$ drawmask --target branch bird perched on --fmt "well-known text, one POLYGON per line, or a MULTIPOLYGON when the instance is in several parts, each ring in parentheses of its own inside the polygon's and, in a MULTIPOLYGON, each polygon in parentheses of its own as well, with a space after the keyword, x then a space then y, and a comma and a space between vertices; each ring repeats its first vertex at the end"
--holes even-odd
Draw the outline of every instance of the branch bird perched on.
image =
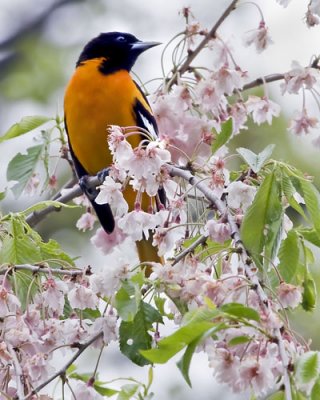
MULTIPOLYGON (((148 130, 151 134, 156 135, 158 130, 151 108, 141 89, 130 75, 130 71, 139 55, 146 50, 160 44, 156 42, 142 42, 129 33, 110 32, 101 34, 89 42, 84 48, 77 62, 75 71, 67 87, 64 100, 65 124, 68 137, 70 150, 81 186, 91 202, 94 209, 102 226, 107 233, 112 233, 115 227, 115 223, 110 206, 106 204, 97 204, 94 200, 98 194, 98 190, 86 188, 85 179, 88 175, 95 175, 112 164, 112 156, 107 144, 107 129, 109 125, 130 126, 136 126, 148 130)), ((137 245, 140 261, 160 261, 156 250, 152 245, 152 237, 147 240, 137 241, 137 245)), ((131 210, 134 208, 136 193, 128 186, 124 191, 124 195, 131 210)), ((130 136, 128 140, 134 149, 145 137, 136 134, 130 136)), ((142 209, 147 210, 151 200, 144 195, 141 202, 142 209)))

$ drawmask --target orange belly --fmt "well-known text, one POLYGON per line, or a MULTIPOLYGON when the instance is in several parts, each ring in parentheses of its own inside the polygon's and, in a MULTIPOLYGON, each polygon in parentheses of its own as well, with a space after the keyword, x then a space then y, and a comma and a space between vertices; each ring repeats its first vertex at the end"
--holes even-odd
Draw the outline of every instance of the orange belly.
MULTIPOLYGON (((102 59, 94 59, 85 62, 77 68, 67 88, 64 101, 66 121, 70 145, 76 157, 85 170, 92 176, 112 163, 112 157, 108 148, 107 139, 107 125, 132 126, 136 125, 133 108, 137 99, 148 109, 150 109, 143 97, 137 90, 135 84, 127 71, 121 70, 112 74, 104 75, 98 69, 102 59)), ((140 135, 133 135, 130 139, 132 146, 136 147, 139 143, 140 135)))

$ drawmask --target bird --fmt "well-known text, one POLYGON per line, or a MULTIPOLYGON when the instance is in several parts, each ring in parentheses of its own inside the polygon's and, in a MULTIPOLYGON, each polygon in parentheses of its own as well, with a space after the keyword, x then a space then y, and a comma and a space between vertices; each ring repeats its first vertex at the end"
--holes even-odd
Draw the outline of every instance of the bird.
MULTIPOLYGON (((112 162, 112 156, 107 144, 107 129, 109 125, 128 126, 136 126, 147 130, 154 135, 158 134, 157 124, 148 100, 139 86, 132 77, 130 72, 138 57, 145 51, 160 44, 156 42, 141 41, 130 33, 116 32, 107 32, 99 35, 87 43, 83 49, 77 61, 75 70, 66 88, 64 100, 64 119, 71 157, 82 189, 89 199, 101 225, 107 234, 111 234, 115 228, 115 220, 109 204, 96 204, 95 199, 98 194, 98 190, 90 188, 86 183, 87 177, 105 171, 112 162)), ((136 242, 140 263, 147 261, 161 262, 162 258, 158 256, 157 250, 152 244, 152 234, 149 238, 136 242)), ((124 196, 128 203, 130 211, 134 209, 136 193, 128 186, 124 191, 124 196)), ((141 141, 145 140, 145 136, 131 135, 128 139, 133 148, 137 147, 141 141)), ((141 204, 142 209, 146 211, 150 205, 150 200, 144 194, 141 204)), ((159 192, 161 201, 165 201, 164 193, 161 188, 159 192)))

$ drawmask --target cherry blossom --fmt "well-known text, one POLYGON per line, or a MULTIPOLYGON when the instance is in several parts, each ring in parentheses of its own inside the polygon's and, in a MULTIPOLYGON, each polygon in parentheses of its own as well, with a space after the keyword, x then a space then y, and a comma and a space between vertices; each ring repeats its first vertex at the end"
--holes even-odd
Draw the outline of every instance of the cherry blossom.
POLYGON ((308 114, 306 109, 305 108, 300 112, 296 112, 296 117, 292 120, 288 129, 293 133, 297 135, 306 134, 310 133, 310 129, 312 129, 318 126, 318 119, 314 117, 310 117, 308 114))
POLYGON ((123 243, 126 238, 126 234, 119 228, 117 224, 117 219, 116 221, 115 227, 113 231, 113 232, 109 234, 105 232, 106 231, 102 228, 98 228, 96 232, 91 238, 91 243, 105 254, 109 254, 119 245, 123 243))
POLYGON ((97 221, 97 217, 93 214, 90 212, 86 212, 80 217, 76 223, 76 227, 83 232, 87 230, 92 230, 96 221, 97 221))
POLYGON ((297 307, 301 302, 302 300, 301 288, 295 286, 291 284, 284 282, 282 282, 278 288, 277 291, 278 296, 281 304, 284 308, 288 307, 293 308, 297 307))
POLYGON ((253 201, 256 193, 256 187, 248 185, 240 181, 235 181, 230 183, 227 189, 228 195, 228 204, 231 208, 236 209, 240 208, 244 211, 246 211, 253 201))
POLYGON ((254 122, 260 125, 261 123, 268 122, 269 126, 272 122, 272 118, 279 116, 280 112, 280 106, 266 97, 261 98, 256 96, 250 95, 248 99, 245 104, 249 113, 251 113, 253 118, 254 122))
POLYGON ((286 73, 284 77, 284 82, 280 86, 283 94, 287 92, 291 94, 298 94, 299 90, 303 88, 308 89, 312 89, 315 85, 319 76, 319 72, 315 68, 309 67, 303 67, 296 61, 292 61, 292 69, 290 72, 286 73))
POLYGON ((128 205, 126 201, 123 196, 121 189, 122 189, 122 185, 120 183, 116 182, 109 176, 107 176, 103 183, 100 187, 100 191, 94 201, 98 204, 104 204, 108 203, 110 205, 112 212, 115 217, 120 217, 124 215, 128 210, 128 205))
POLYGON ((204 233, 209 236, 212 240, 217 242, 219 243, 223 243, 227 240, 230 239, 231 231, 229 224, 223 222, 219 222, 212 219, 208 220, 204 228, 204 233))
POLYGON ((245 38, 244 42, 246 46, 254 45, 258 53, 260 53, 264 50, 271 44, 273 43, 273 42, 270 36, 264 20, 261 20, 261 21, 258 28, 254 30, 247 32, 245 38))

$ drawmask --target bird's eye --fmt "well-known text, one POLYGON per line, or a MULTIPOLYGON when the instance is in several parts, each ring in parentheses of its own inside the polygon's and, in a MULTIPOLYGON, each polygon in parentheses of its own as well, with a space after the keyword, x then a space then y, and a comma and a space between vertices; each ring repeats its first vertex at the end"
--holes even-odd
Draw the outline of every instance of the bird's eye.
POLYGON ((118 36, 116 40, 119 42, 123 42, 122 43, 126 42, 126 38, 123 36, 118 36))

